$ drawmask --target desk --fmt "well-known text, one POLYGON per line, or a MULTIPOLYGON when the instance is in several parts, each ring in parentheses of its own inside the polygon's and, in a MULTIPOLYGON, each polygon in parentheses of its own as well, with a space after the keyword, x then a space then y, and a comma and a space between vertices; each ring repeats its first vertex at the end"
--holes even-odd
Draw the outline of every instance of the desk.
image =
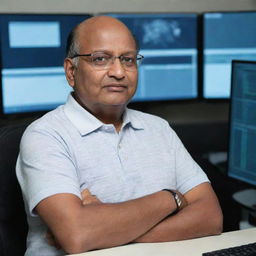
POLYGON ((206 252, 224 248, 236 246, 248 243, 256 242, 256 228, 252 228, 243 230, 224 233, 218 236, 213 236, 194 239, 182 241, 171 242, 157 243, 142 243, 126 245, 112 248, 93 251, 85 253, 77 254, 73 254, 79 256, 139 256, 143 255, 152 256, 200 256, 204 252, 206 252))

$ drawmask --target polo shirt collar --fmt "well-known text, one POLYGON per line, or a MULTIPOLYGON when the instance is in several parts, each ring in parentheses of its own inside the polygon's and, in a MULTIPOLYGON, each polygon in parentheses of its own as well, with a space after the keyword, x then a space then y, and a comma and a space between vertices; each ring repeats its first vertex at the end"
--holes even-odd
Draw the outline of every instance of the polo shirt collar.
POLYGON ((81 135, 86 135, 100 128, 103 124, 103 123, 86 110, 73 98, 72 94, 69 94, 66 104, 64 106, 64 111, 69 120, 71 121, 73 125, 77 128, 81 135))
POLYGON ((134 129, 139 130, 144 129, 143 123, 142 123, 140 119, 139 119, 134 115, 131 113, 135 110, 132 110, 128 108, 126 108, 126 109, 123 116, 123 127, 127 126, 125 125, 129 125, 134 129))
MULTIPOLYGON (((78 130, 82 136, 86 135, 100 128, 106 124, 103 123, 94 116, 89 112, 82 107, 73 97, 72 94, 69 94, 66 104, 64 106, 64 112, 68 118, 72 123, 78 130)), ((130 109, 126 109, 124 113, 123 119, 123 123, 122 128, 128 125, 135 129, 143 129, 143 126, 139 120, 135 118, 131 115, 131 111, 130 109)))

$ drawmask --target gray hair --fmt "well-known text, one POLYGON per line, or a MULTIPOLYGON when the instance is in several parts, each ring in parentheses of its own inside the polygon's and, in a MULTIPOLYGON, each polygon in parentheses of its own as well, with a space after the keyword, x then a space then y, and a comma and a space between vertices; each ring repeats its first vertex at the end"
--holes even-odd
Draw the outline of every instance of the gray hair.
POLYGON ((73 60, 74 55, 79 53, 80 47, 77 38, 77 25, 70 33, 68 36, 67 40, 66 49, 66 58, 71 58, 72 60, 74 65, 77 66, 79 59, 80 58, 74 58, 73 60))

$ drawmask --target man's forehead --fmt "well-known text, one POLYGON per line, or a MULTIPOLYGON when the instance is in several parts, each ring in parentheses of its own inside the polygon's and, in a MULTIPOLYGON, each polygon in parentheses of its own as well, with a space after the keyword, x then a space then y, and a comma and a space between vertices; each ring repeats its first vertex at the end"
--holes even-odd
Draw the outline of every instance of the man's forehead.
POLYGON ((130 31, 123 23, 116 19, 111 17, 105 16, 95 17, 91 19, 87 20, 79 25, 77 32, 78 40, 81 47, 86 46, 86 45, 91 47, 98 45, 99 47, 104 46, 105 43, 114 44, 118 42, 126 44, 124 45, 129 45, 131 49, 136 49, 136 44, 134 39, 130 31))
POLYGON ((81 23, 78 27, 78 33, 94 33, 98 31, 109 31, 113 29, 127 32, 128 34, 131 33, 124 23, 117 19, 109 16, 100 16, 96 17, 93 17, 88 19, 81 23))
POLYGON ((100 24, 102 23, 105 24, 110 23, 115 24, 113 23, 119 24, 123 24, 121 25, 125 26, 123 22, 116 18, 109 16, 96 16, 89 18, 80 23, 80 25, 86 25, 84 26, 90 25, 88 26, 100 24))

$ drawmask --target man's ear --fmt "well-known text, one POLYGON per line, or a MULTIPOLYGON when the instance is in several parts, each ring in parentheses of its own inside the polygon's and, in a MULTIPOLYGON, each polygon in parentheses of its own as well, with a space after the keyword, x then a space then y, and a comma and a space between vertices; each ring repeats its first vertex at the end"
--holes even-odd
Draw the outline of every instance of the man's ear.
POLYGON ((70 58, 66 58, 64 61, 64 66, 66 78, 68 82, 71 87, 74 87, 75 81, 74 82, 74 77, 75 67, 72 60, 70 58))

